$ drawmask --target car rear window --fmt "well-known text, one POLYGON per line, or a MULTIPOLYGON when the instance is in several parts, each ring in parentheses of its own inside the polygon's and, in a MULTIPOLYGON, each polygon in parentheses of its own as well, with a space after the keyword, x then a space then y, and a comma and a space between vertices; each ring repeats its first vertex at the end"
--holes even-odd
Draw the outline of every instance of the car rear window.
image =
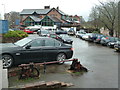
POLYGON ((48 39, 44 40, 44 45, 47 46, 60 46, 60 42, 56 40, 52 39, 48 39))

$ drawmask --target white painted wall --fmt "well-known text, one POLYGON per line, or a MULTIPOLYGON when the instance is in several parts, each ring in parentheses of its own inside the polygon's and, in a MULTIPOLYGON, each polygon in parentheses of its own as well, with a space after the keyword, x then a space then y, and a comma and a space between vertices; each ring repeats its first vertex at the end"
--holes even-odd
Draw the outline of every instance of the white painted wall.
POLYGON ((71 29, 69 28, 60 28, 66 31, 69 31, 71 29))
POLYGON ((2 77, 2 88, 8 88, 8 70, 7 69, 3 69, 2 74, 3 72, 2 77))
POLYGON ((0 60, 0 90, 2 89, 2 60, 0 60))
POLYGON ((55 25, 53 26, 43 26, 40 28, 47 29, 56 29, 58 27, 55 25))
POLYGON ((0 90, 3 88, 8 88, 8 70, 7 69, 3 69, 2 64, 2 60, 0 60, 0 90))

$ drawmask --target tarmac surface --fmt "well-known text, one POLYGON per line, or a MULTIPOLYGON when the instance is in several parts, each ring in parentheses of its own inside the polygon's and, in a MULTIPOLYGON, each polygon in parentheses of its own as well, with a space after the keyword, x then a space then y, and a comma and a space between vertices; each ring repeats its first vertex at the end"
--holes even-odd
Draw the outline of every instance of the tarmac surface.
MULTIPOLYGON (((74 53, 73 58, 78 58, 83 66, 84 66, 90 71, 86 72, 77 74, 69 73, 67 71, 70 67, 71 62, 65 62, 65 64, 61 65, 54 64, 50 65, 47 65, 47 69, 45 74, 43 73, 43 69, 40 70, 41 74, 40 78, 36 79, 31 79, 24 81, 20 81, 15 77, 9 78, 9 87, 14 87, 12 86, 20 87, 18 86, 29 82, 33 82, 33 83, 37 81, 51 81, 55 80, 69 83, 73 83, 75 85, 69 88, 118 88, 118 57, 120 54, 120 53, 114 52, 114 49, 109 48, 105 46, 99 45, 101 44, 90 43, 86 41, 80 39, 73 36, 72 35, 73 43, 74 53)), ((33 36, 35 35, 31 35, 29 36, 33 36)))

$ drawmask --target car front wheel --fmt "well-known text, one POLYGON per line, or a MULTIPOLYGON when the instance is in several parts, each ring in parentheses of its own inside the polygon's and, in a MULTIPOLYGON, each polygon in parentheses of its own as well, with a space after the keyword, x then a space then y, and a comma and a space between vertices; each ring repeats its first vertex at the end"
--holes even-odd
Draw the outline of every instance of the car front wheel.
POLYGON ((59 61, 58 64, 63 64, 65 59, 66 59, 66 55, 63 53, 59 53, 57 56, 57 61, 59 61))
POLYGON ((12 66, 13 62, 13 57, 10 55, 4 54, 6 55, 2 55, 3 65, 4 68, 8 68, 12 66))

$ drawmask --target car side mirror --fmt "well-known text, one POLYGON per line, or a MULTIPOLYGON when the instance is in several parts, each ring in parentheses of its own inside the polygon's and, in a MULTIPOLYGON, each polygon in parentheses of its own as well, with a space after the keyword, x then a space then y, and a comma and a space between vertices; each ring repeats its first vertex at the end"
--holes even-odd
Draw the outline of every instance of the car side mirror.
POLYGON ((30 49, 31 45, 28 45, 24 48, 29 49, 30 49))

